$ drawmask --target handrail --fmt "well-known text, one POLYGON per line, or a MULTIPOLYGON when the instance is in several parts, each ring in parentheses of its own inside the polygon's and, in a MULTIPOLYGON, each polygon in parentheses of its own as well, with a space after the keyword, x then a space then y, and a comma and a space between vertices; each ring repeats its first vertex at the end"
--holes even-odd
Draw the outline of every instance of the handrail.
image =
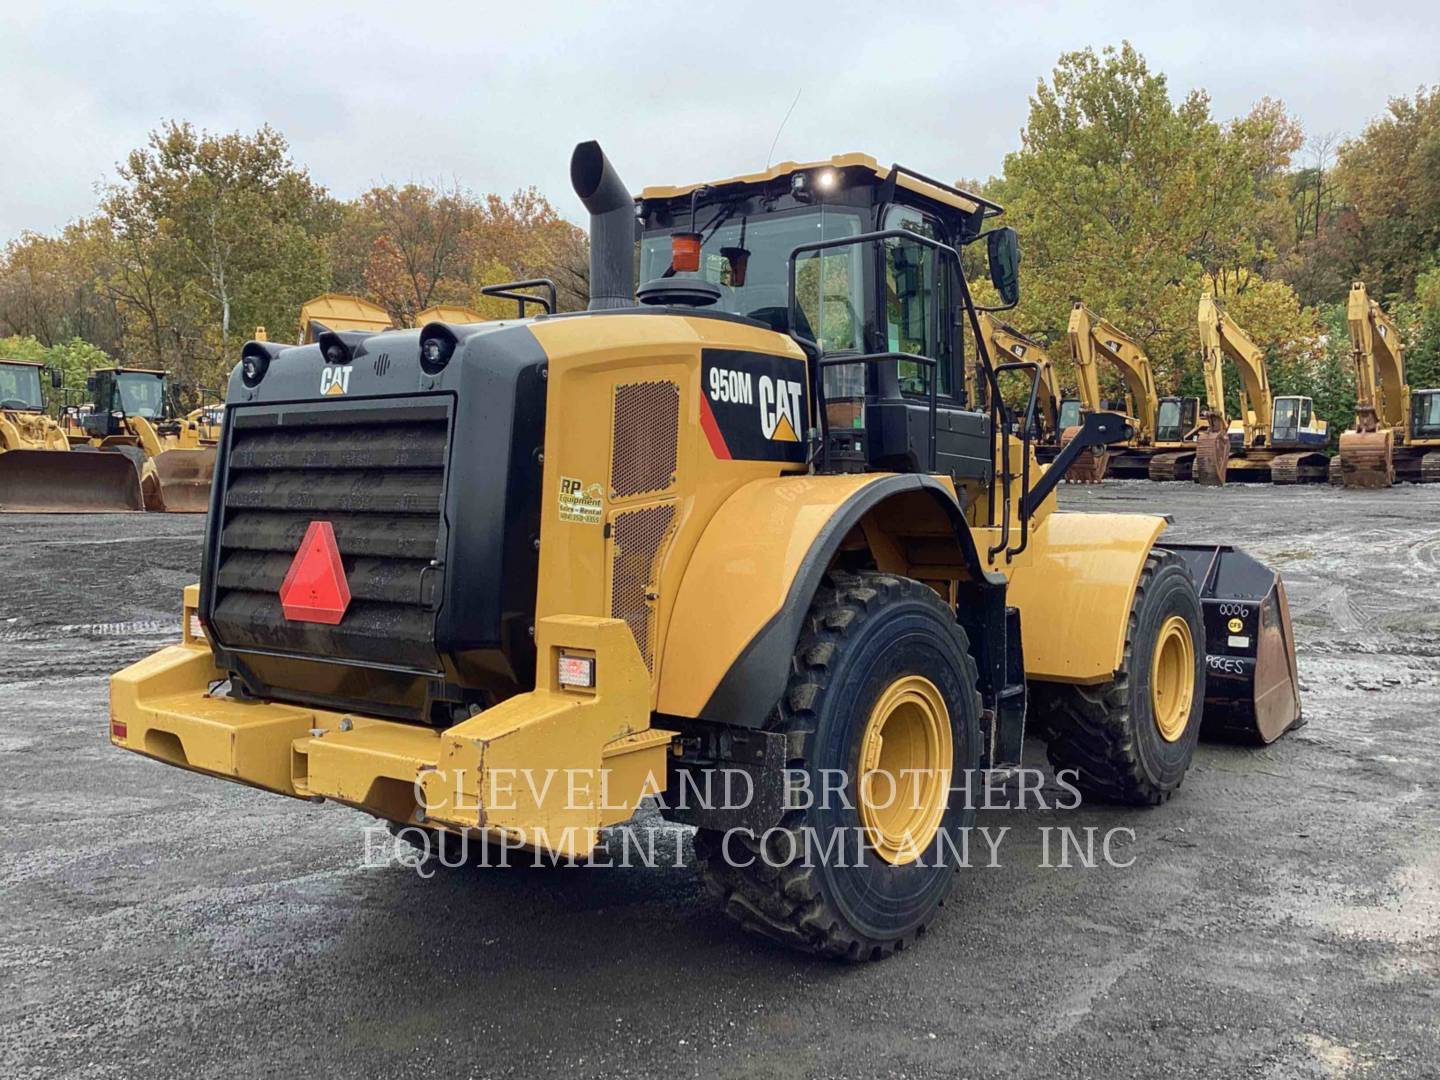
MULTIPOLYGON (((1029 398, 1021 426, 1022 450, 1021 493, 1021 512, 1020 516, 1021 536, 1018 548, 1005 547, 1005 558, 1008 563, 1028 547, 1030 512, 1026 512, 1026 498, 1029 492, 1032 431, 1035 415, 1040 377, 1040 363, 1033 361, 1013 361, 997 365, 993 370, 995 377, 1007 371, 1029 369, 1032 375, 1029 398)), ((1008 430, 1004 436, 1008 447, 1008 430)))
POLYGON ((557 287, 552 279, 542 278, 503 283, 482 287, 480 291, 483 295, 513 300, 518 303, 520 318, 526 317, 526 303, 538 303, 545 307, 545 314, 554 314, 557 304, 557 287), (520 293, 513 290, 537 288, 546 288, 548 298, 520 293))

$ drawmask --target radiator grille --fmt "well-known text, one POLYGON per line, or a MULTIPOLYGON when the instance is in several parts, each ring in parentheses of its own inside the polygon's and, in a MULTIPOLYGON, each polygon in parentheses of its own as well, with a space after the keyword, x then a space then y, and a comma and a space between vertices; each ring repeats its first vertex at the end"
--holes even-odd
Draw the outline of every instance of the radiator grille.
POLYGON ((638 494, 663 491, 675 482, 679 416, 679 387, 669 380, 617 385, 614 394, 611 475, 610 487, 613 498, 623 498, 638 494))
POLYGON ((622 619, 628 624, 648 668, 653 668, 653 646, 651 631, 652 602, 650 598, 660 555, 668 538, 675 512, 673 502, 617 514, 613 521, 613 549, 611 595, 611 617, 622 619))
POLYGON ((442 584, 439 547, 449 421, 443 406, 402 401, 367 410, 292 407, 237 415, 224 468, 224 514, 214 563, 213 623, 222 645, 230 650, 256 650, 431 671, 440 666, 434 645, 434 616, 442 584), (277 593, 311 521, 331 522, 353 599, 340 623, 333 625, 286 620, 277 593))

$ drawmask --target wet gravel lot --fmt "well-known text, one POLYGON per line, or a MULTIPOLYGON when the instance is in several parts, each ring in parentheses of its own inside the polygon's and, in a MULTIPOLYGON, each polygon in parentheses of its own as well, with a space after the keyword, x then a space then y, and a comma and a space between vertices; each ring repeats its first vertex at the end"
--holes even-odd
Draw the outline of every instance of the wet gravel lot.
POLYGON ((1296 623, 1307 726, 1264 751, 1203 744, 1182 792, 1164 808, 982 813, 981 824, 1008 828, 997 865, 964 871, 945 912, 921 946, 882 963, 848 968, 797 956, 740 935, 699 889, 686 834, 658 823, 657 865, 563 870, 465 868, 424 877, 379 857, 363 817, 336 806, 299 804, 113 751, 106 738, 106 675, 176 637, 181 587, 197 576, 202 520, 162 515, 0 518, 0 814, 5 832, 0 868, 0 1077, 488 1076, 1339 1077, 1436 1076, 1440 1066, 1440 486, 1377 492, 1232 487, 1222 492, 1136 482, 1062 491, 1065 508, 1174 513, 1178 538, 1233 540, 1285 572, 1296 623), (1118 866, 1043 866, 1042 828, 1132 829, 1117 842, 1118 866))

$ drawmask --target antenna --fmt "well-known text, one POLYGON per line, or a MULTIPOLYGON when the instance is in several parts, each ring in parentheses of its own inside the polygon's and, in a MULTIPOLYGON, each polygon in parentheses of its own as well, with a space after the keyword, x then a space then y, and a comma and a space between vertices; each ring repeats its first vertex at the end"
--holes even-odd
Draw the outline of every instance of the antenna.
POLYGON ((789 108, 785 114, 775 134, 766 159, 765 168, 768 169, 772 157, 779 138, 795 107, 798 102, 803 91, 803 85, 797 92, 789 108))

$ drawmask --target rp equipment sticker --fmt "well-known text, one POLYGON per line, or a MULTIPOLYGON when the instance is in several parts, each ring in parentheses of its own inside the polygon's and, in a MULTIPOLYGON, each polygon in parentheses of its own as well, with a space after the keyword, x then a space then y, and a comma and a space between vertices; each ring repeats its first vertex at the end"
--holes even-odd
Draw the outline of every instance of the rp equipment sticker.
POLYGON ((603 515, 603 508, 601 487, 597 482, 587 486, 579 479, 561 476, 560 481, 559 504, 559 517, 560 521, 597 525, 601 523, 603 515))
POLYGON ((703 349, 700 394, 700 424, 716 458, 804 463, 805 457, 804 433, 807 427, 805 368, 803 360, 735 350, 703 349))

